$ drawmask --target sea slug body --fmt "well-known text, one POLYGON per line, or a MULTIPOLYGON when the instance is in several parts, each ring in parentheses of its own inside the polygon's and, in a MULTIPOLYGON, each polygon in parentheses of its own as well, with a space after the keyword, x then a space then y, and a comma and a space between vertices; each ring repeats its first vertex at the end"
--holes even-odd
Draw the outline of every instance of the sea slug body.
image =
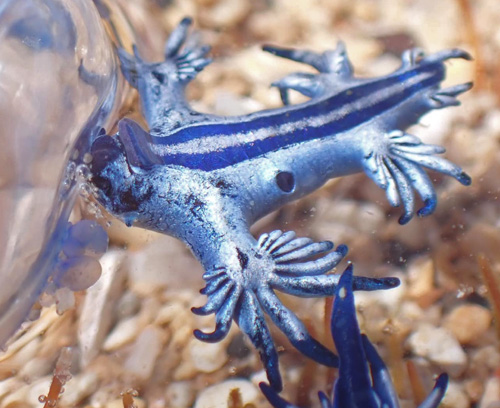
MULTIPOLYGON (((121 119, 117 135, 100 137, 93 143, 91 171, 97 198, 106 209, 126 223, 165 233, 184 241, 204 267, 206 286, 201 292, 209 297, 206 305, 192 310, 199 315, 215 314, 216 327, 213 333, 194 332, 197 338, 211 342, 219 341, 227 334, 234 319, 259 352, 272 387, 278 391, 282 388, 277 355, 264 315, 268 315, 301 353, 325 365, 338 366, 338 358, 310 335, 304 325, 276 296, 275 290, 301 297, 324 297, 334 295, 340 275, 328 274, 346 255, 347 247, 298 237, 292 232, 274 231, 255 239, 248 229, 255 221, 284 205, 316 190, 329 179, 363 171, 385 191, 390 204, 404 208, 400 223, 408 222, 414 213, 416 191, 425 204, 417 213, 422 217, 434 211, 438 199, 424 168, 450 175, 466 186, 471 180, 460 167, 435 155, 444 152, 443 147, 424 144, 417 138, 402 131, 428 111, 458 104, 456 96, 470 88, 470 83, 441 90, 440 85, 445 76, 445 60, 470 57, 461 50, 448 50, 426 56, 419 49, 404 52, 401 68, 382 78, 355 79, 343 44, 323 54, 265 46, 267 52, 314 66, 319 74, 294 73, 275 83, 286 106, 242 116, 225 117, 195 112, 185 99, 184 88, 210 61, 206 56, 210 48, 189 42, 188 31, 191 21, 185 18, 166 42, 164 62, 150 63, 142 60, 136 48, 133 55, 119 49, 122 72, 131 85, 138 89, 149 133, 130 119, 121 119), (305 103, 290 106, 287 94, 291 88, 311 98, 305 103)), ((399 285, 396 278, 377 279, 354 277, 353 290, 387 289, 399 285)))

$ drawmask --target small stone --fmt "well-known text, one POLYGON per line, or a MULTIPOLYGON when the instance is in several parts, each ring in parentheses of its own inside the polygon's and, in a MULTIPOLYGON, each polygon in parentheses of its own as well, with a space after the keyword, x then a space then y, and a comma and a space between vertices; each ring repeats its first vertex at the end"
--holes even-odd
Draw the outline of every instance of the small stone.
POLYGON ((15 377, 11 377, 4 380, 0 381, 0 399, 2 399, 6 396, 10 395, 13 391, 21 387, 22 382, 19 378, 15 377))
POLYGON ((130 253, 128 266, 129 280, 130 288, 137 294, 148 297, 164 288, 174 288, 178 291, 184 289, 199 290, 203 285, 202 275, 203 269, 200 264, 196 261, 184 244, 175 238, 165 236, 157 239, 146 246, 140 251, 130 253))
POLYGON ((496 377, 493 377, 488 379, 485 386, 485 390, 481 399, 479 406, 479 408, 500 408, 500 379, 496 377))
POLYGON ((492 319, 492 315, 490 311, 482 306, 471 304, 465 304, 455 308, 445 317, 443 326, 452 332, 453 334, 462 345, 470 345, 477 344, 482 338, 485 333, 490 327, 492 319))
POLYGON ((76 375, 65 386, 65 390, 61 397, 63 406, 75 406, 94 393, 94 391, 98 388, 100 380, 97 374, 88 370, 87 372, 76 375))
POLYGON ((419 299, 432 291, 434 287, 434 264, 432 260, 427 258, 419 259, 411 263, 408 268, 408 295, 414 299, 419 299))
POLYGON ((210 343, 202 342, 193 338, 188 346, 190 357, 195 368, 201 372, 210 373, 215 371, 223 366, 227 360, 227 355, 225 351, 225 342, 210 343))
POLYGON ((227 28, 233 27, 242 22, 244 18, 249 15, 251 3, 244 0, 224 0, 218 2, 213 8, 205 9, 204 13, 198 17, 211 26, 227 28))
POLYGON ((412 322, 418 321, 424 319, 425 314, 422 308, 415 302, 409 300, 402 303, 400 307, 399 318, 412 322))
POLYGON ((128 343, 134 340, 140 330, 140 316, 135 316, 128 318, 121 321, 118 324, 112 331, 105 340, 103 346, 103 350, 107 351, 111 351, 115 350, 128 343))
POLYGON ((158 328, 154 326, 149 326, 144 329, 135 342, 123 367, 137 378, 143 380, 147 380, 151 375, 163 345, 163 338, 162 331, 158 328))
POLYGON ((471 352, 470 358, 470 362, 469 371, 473 373, 476 378, 484 378, 490 375, 491 372, 496 370, 500 365, 500 353, 495 345, 487 345, 471 352))
POLYGON ((19 372, 19 376, 25 380, 26 382, 30 382, 37 378, 50 374, 52 370, 53 361, 46 357, 35 357, 26 362, 21 368, 19 372))
MULTIPOLYGON (((175 321, 180 317, 178 316, 183 316, 187 314, 186 309, 182 304, 178 303, 169 302, 161 307, 157 314, 154 322, 158 325, 165 325, 170 324, 175 321)), ((187 315, 186 318, 192 317, 191 315, 187 315)))
POLYGON ((472 379, 464 381, 464 389, 471 401, 471 402, 476 403, 479 401, 484 392, 484 383, 477 379, 472 379))
MULTIPOLYGON (((227 336, 223 341, 215 343, 206 343, 198 340, 192 336, 192 330, 189 330, 189 336, 185 347, 186 339, 181 344, 183 348, 181 363, 176 368, 174 374, 174 379, 179 380, 185 380, 193 378, 199 372, 211 373, 221 368, 226 362, 228 357, 226 351, 227 344, 232 336, 227 336)), ((172 343, 177 334, 176 332, 172 337, 172 343)), ((208 329, 202 331, 210 331, 208 329)))
POLYGON ((243 405, 254 403, 255 404, 259 396, 259 392, 256 386, 255 386, 249 381, 241 379, 232 379, 209 387, 205 389, 199 394, 194 406, 194 408, 228 408, 228 399, 232 390, 239 389, 243 405))
MULTIPOLYGON (((122 398, 119 398, 105 404, 104 407, 107 408, 122 408, 124 407, 124 403, 122 398)), ((142 399, 138 397, 133 397, 134 402, 134 406, 137 408, 145 408, 146 406, 146 402, 142 399)))
POLYGON ((40 395, 46 395, 49 389, 52 380, 52 376, 45 376, 29 384, 26 384, 15 390, 11 390, 2 400, 2 407, 25 407, 26 401, 30 401, 37 402, 40 395))
POLYGON ((118 301, 116 306, 116 310, 119 317, 121 319, 132 316, 136 314, 140 311, 141 301, 135 293, 128 291, 123 294, 118 301))
POLYGON ((412 351, 417 355, 428 359, 435 364, 439 366, 453 377, 457 377, 465 370, 467 362, 467 356, 457 340, 449 330, 442 328, 438 328, 426 323, 420 325, 416 331, 408 338, 408 343, 412 351))
MULTIPOLYGON (((262 382, 268 382, 267 374, 265 370, 259 370, 252 375, 251 378, 252 383, 257 387, 258 387, 259 383, 262 382)), ((287 375, 288 377, 288 373, 287 371, 287 375)))
POLYGON ((178 381, 170 383, 167 387, 165 393, 166 401, 166 405, 170 408, 188 408, 192 406, 193 401, 194 397, 194 394, 191 383, 187 381, 178 381))
POLYGON ((445 395, 443 399, 443 406, 451 407, 456 408, 470 408, 470 402, 468 396, 463 389, 458 383, 451 381, 448 385, 445 395))
POLYGON ((107 253, 101 258, 102 274, 97 283, 88 289, 78 324, 78 339, 81 351, 80 358, 80 362, 83 367, 87 366, 99 352, 110 327, 112 322, 114 306, 122 290, 124 274, 121 265, 126 255, 126 251, 114 250, 107 253))

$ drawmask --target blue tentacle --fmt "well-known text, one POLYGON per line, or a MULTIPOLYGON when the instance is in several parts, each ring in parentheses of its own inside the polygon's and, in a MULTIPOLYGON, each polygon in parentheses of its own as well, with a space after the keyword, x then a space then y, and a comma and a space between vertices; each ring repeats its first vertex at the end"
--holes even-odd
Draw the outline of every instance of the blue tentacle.
MULTIPOLYGON (((352 265, 349 265, 340 278, 336 290, 331 321, 331 332, 339 357, 339 365, 338 378, 334 386, 333 399, 328 398, 322 391, 318 394, 322 408, 399 408, 399 402, 387 368, 374 347, 365 335, 361 335, 356 316, 353 291, 354 280, 352 265)), ((438 377, 434 389, 418 408, 437 408, 443 398, 448 382, 448 377, 445 373, 438 377)), ((279 396, 277 392, 262 382, 259 387, 274 408, 298 408, 279 396)))
POLYGON ((385 404, 389 407, 398 407, 399 405, 397 395, 393 386, 389 371, 373 345, 369 340, 366 335, 361 335, 362 343, 366 357, 367 362, 368 361, 374 390, 375 394, 379 397, 382 404, 385 404))
POLYGON ((243 293, 241 301, 237 308, 235 317, 239 327, 249 338, 258 351, 261 359, 266 369, 268 380, 272 387, 279 392, 283 387, 281 377, 279 371, 278 355, 276 350, 269 330, 266 323, 258 301, 252 292, 247 291, 243 293))
POLYGON ((216 329, 211 333, 205 333, 199 330, 195 330, 194 333, 195 337, 203 341, 213 343, 222 340, 228 334, 238 301, 242 293, 241 288, 234 286, 231 289, 230 293, 216 313, 216 329))
POLYGON ((274 323, 287 337, 294 347, 306 356, 321 364, 333 367, 338 366, 338 357, 312 337, 307 330, 304 324, 298 319, 296 315, 283 305, 274 293, 266 287, 262 287, 256 293, 257 297, 265 312, 270 316, 274 323))

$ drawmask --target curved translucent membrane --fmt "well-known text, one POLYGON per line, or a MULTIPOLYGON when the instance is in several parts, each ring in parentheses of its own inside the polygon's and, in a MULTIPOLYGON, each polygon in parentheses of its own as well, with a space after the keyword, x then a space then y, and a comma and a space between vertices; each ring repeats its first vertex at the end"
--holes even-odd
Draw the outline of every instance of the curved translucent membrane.
POLYGON ((0 4, 0 303, 0 346, 4 344, 26 318, 49 281, 73 282, 60 271, 65 269, 85 268, 84 250, 75 249, 75 241, 98 240, 99 252, 108 241, 96 225, 82 224, 82 228, 73 228, 68 220, 77 192, 78 178, 76 174, 86 159, 86 152, 90 142, 106 124, 117 98, 118 70, 112 46, 107 36, 97 9, 91 0, 3 0, 0 4), (67 252, 61 252, 66 244, 67 252))

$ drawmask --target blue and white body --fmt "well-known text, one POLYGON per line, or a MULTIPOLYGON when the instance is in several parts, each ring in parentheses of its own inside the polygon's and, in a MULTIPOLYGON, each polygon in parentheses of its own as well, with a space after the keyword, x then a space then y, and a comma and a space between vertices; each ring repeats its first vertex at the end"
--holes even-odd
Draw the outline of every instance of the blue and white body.
MULTIPOLYGON (((414 214, 414 191, 418 192, 425 204, 418 214, 427 215, 435 209, 436 193, 422 166, 447 174, 467 185, 471 180, 459 167, 434 155, 445 151, 441 147, 422 144, 417 138, 402 131, 429 110, 459 104, 454 97, 470 88, 470 83, 440 90, 445 73, 444 60, 469 56, 458 49, 427 56, 416 50, 405 52, 402 67, 393 74, 377 79, 354 79, 343 45, 322 54, 265 47, 268 52, 315 66, 319 74, 293 74, 275 83, 286 106, 242 116, 224 117, 199 113, 190 108, 184 96, 184 86, 211 61, 206 58, 208 47, 193 44, 187 36, 190 20, 184 18, 166 43, 164 62, 146 63, 134 48, 134 57, 120 49, 121 68, 128 81, 138 89, 149 133, 129 119, 121 120, 117 135, 98 138, 92 148, 92 177, 98 199, 110 212, 126 222, 177 237, 187 244, 205 268, 207 304, 192 311, 205 315, 216 313, 216 330, 209 334, 196 331, 195 336, 206 341, 217 341, 226 336, 233 318, 259 351, 273 388, 281 389, 277 355, 264 316, 264 311, 302 353, 325 364, 338 365, 338 358, 312 338, 298 318, 279 301, 273 290, 304 297, 332 296, 339 279, 338 275, 326 274, 346 255, 347 249, 343 244, 335 249, 331 242, 315 242, 307 238, 297 238, 293 232, 274 231, 255 240, 248 229, 255 221, 280 207, 317 189, 331 178, 364 171, 385 191, 392 205, 404 207, 403 223, 414 214), (288 105, 288 89, 295 89, 310 97, 310 101, 297 105, 288 105)), ((372 290, 397 286, 397 279, 388 278, 380 280, 355 277, 354 290, 372 290)))
MULTIPOLYGON (((339 355, 339 363, 338 378, 335 383, 333 393, 333 400, 320 391, 319 396, 322 408, 400 408, 399 401, 391 380, 389 371, 373 345, 366 336, 361 334, 356 316, 353 291, 353 268, 350 264, 342 275, 336 293, 331 320, 331 331, 334 342, 339 355)), ((437 408, 444 397, 448 382, 448 374, 442 374, 437 378, 434 388, 418 408, 437 408)), ((260 387, 266 397, 274 408, 297 408, 296 406, 283 399, 271 387, 261 382, 260 387)))

